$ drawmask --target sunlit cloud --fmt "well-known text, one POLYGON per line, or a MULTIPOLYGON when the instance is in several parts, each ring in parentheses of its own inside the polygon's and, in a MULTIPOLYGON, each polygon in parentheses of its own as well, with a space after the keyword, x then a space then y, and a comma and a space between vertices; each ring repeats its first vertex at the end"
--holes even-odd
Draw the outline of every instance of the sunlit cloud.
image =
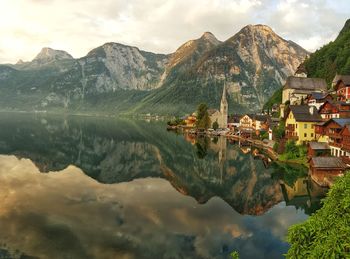
POLYGON ((225 40, 236 33, 245 25, 260 23, 267 24, 283 37, 301 44, 304 48, 313 51, 335 37, 350 13, 350 6, 346 0, 339 0, 335 6, 334 1, 320 0, 322 1, 290 0, 194 0, 190 1, 182 0, 170 0, 166 1, 154 0, 132 0, 128 1, 116 0, 99 1, 95 0, 62 0, 58 1, 50 0, 1 0, 0 19, 0 63, 15 62, 19 59, 30 60, 45 46, 65 50, 75 57, 81 57, 93 48, 111 41, 136 46, 142 49, 159 53, 170 53, 187 40, 199 37, 204 31, 211 31, 221 40, 225 40))

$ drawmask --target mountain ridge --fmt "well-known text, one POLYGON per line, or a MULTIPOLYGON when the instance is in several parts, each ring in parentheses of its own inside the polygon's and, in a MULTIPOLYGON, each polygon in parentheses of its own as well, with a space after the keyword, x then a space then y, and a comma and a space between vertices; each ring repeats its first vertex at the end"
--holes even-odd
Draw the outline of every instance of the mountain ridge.
MULTIPOLYGON (((259 109, 265 101, 296 68, 304 59, 308 52, 294 42, 285 40, 279 36, 267 25, 247 25, 234 35, 223 42, 218 40, 212 32, 205 32, 199 38, 185 42, 172 54, 157 54, 141 50, 135 47, 113 42, 106 43, 89 51, 86 56, 76 59, 66 52, 52 49, 43 49, 32 62, 10 65, 16 71, 0 70, 0 84, 7 99, 0 101, 0 108, 18 109, 8 99, 24 99, 24 96, 15 96, 10 86, 14 86, 21 94, 30 92, 34 102, 30 104, 31 110, 45 110, 56 109, 70 111, 89 111, 102 109, 111 113, 136 113, 181 114, 193 111, 199 102, 206 102, 211 106, 216 107, 221 97, 223 83, 228 85, 230 107, 240 110, 259 109), (109 99, 105 101, 109 106, 96 102, 103 97, 109 99), (126 100, 131 100, 124 108, 121 103, 125 104, 126 100), (39 81, 33 76, 40 73, 39 81)), ((16 106, 20 101, 16 100, 16 106)))

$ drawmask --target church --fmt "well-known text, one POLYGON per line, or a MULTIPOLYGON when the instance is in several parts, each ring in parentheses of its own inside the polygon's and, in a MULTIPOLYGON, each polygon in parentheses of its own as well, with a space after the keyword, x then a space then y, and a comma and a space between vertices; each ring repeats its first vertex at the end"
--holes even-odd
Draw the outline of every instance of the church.
POLYGON ((228 122, 228 104, 226 94, 226 85, 224 85, 223 92, 220 105, 220 111, 216 109, 212 109, 208 110, 209 115, 211 123, 211 127, 212 127, 214 122, 217 122, 219 126, 219 128, 227 128, 228 122))

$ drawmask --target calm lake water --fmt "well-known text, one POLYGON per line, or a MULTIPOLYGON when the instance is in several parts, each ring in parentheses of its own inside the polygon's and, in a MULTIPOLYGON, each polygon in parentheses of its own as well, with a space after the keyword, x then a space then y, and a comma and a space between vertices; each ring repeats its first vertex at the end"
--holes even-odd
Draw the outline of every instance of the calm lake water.
POLYGON ((200 258, 229 258, 230 251, 237 250, 242 258, 282 258, 288 247, 285 238, 289 226, 303 221, 318 208, 325 191, 308 181, 305 168, 285 165, 266 164, 261 160, 254 158, 249 147, 241 147, 222 138, 196 140, 166 131, 164 122, 148 122, 107 118, 101 119, 88 117, 0 114, 0 258, 200 258))

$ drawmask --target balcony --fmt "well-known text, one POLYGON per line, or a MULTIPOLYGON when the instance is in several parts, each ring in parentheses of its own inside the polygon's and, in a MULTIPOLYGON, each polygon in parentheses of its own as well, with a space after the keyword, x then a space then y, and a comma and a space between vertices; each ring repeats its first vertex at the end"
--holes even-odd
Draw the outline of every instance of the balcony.
POLYGON ((350 143, 343 143, 342 145, 342 149, 345 151, 350 152, 350 143))
POLYGON ((325 133, 324 129, 316 126, 315 129, 315 134, 324 135, 325 133))
POLYGON ((290 140, 298 140, 298 137, 295 132, 288 132, 287 130, 286 135, 285 137, 290 140))
POLYGON ((293 124, 287 124, 286 129, 285 127, 286 131, 294 132, 295 130, 295 125, 293 124))
POLYGON ((342 138, 340 134, 338 133, 329 133, 326 135, 330 138, 335 139, 341 139, 342 138))

